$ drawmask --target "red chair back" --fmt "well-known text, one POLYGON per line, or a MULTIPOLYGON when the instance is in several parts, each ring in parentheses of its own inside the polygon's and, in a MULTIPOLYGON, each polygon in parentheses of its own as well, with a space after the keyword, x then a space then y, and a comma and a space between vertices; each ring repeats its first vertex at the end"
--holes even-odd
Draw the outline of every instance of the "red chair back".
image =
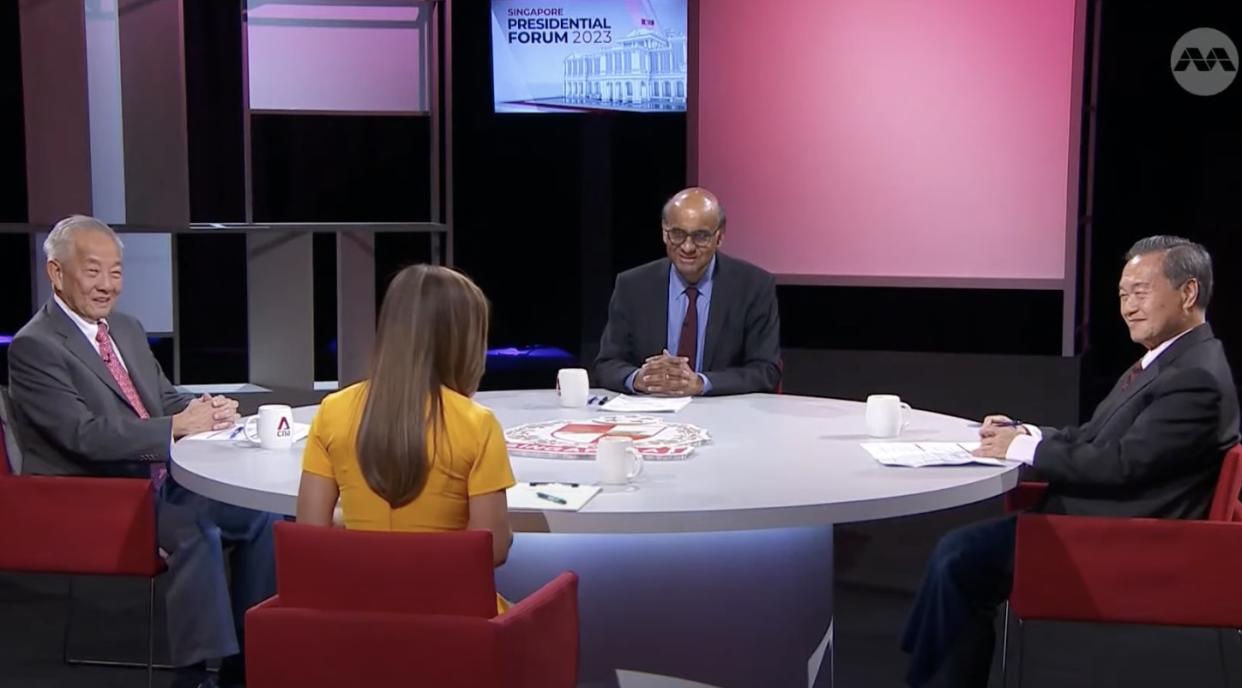
POLYGON ((1236 446, 1225 455, 1207 522, 1134 518, 1093 518, 1025 514, 1018 518, 1011 607, 1017 618, 1100 622, 1242 628, 1242 595, 1237 594, 1237 574, 1242 568, 1242 448, 1236 446))
POLYGON ((1229 451, 1224 458, 1220 474, 1210 509, 1208 518, 1213 521, 1242 522, 1242 445, 1238 445, 1229 451))
POLYGON ((1235 628, 1242 627, 1242 595, 1238 595, 1237 572, 1242 569, 1242 530, 1237 524, 1201 521, 1036 515, 1018 516, 1011 608, 1017 618, 1051 620, 1235 628))
POLYGON ((246 614, 247 684, 259 688, 325 688, 341 686, 434 686, 438 688, 487 688, 503 686, 506 673, 497 649, 495 631, 489 621, 467 617, 350 612, 339 610, 311 610, 284 606, 284 598, 278 597, 250 609, 246 614))
POLYGON ((497 615, 491 535, 490 531, 464 531, 444 533, 400 533, 353 531, 281 522, 275 528, 277 571, 277 592, 282 606, 306 609, 405 614, 441 614, 489 619, 497 615))
POLYGON ((572 688, 577 684, 579 649, 576 574, 566 572, 513 606, 507 613, 491 619, 458 616, 302 609, 288 605, 280 594, 250 609, 246 615, 247 684, 254 688, 335 688, 339 686, 432 686, 439 688, 572 688))
POLYGON ((1021 481, 1011 490, 1004 495, 1004 509, 1006 513, 1013 513, 1025 511, 1032 509, 1039 505, 1043 500, 1049 486, 1046 482, 1030 481, 1021 481))
POLYGON ((49 573, 153 576, 165 569, 156 545, 156 513, 150 481, 145 479, 30 476, 0 476, 0 570, 49 573))
POLYGON ((166 568, 157 550, 154 496, 149 479, 25 476, 13 475, 5 442, 9 419, 5 413, 4 400, 0 395, 0 571, 112 575, 155 576, 166 568))

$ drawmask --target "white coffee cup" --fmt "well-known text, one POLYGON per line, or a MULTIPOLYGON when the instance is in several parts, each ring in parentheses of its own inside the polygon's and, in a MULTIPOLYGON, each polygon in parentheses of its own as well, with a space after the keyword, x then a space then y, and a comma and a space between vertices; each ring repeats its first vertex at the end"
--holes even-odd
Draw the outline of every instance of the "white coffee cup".
POLYGON ((291 407, 287 405, 271 404, 259 406, 257 415, 247 419, 243 427, 243 432, 249 441, 257 443, 264 449, 282 450, 290 448, 293 443, 293 420, 291 407))
POLYGON ((580 368, 567 368, 558 370, 557 379, 557 387, 560 398, 560 405, 564 407, 583 407, 587 405, 589 390, 589 379, 587 370, 580 368))
POLYGON ((884 438, 896 437, 910 424, 906 414, 912 410, 909 404, 903 403, 898 395, 886 394, 876 394, 868 396, 866 404, 866 428, 868 436, 884 438))
POLYGON ((614 437, 604 436, 597 443, 596 461, 598 466, 600 484, 623 485, 638 477, 643 472, 644 462, 638 450, 634 448, 632 437, 614 437))

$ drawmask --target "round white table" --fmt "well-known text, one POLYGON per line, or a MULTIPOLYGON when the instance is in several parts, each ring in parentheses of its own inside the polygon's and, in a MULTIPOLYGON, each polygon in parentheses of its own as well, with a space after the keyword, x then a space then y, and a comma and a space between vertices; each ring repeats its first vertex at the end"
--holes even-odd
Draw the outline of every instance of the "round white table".
MULTIPOLYGON (((713 439, 684 461, 649 461, 633 489, 607 487, 578 512, 511 512, 518 535, 508 563, 496 573, 503 593, 518 599, 566 568, 579 572, 583 680, 586 685, 611 685, 616 668, 681 677, 720 686, 831 685, 832 629, 832 524, 882 519, 956 507, 1002 494, 1017 483, 1017 468, 976 465, 915 469, 882 467, 864 451, 864 405, 858 402, 780 395, 699 398, 669 419, 705 427, 713 439)), ((172 475, 183 487, 223 502, 283 514, 295 513, 302 442, 287 451, 266 451, 242 442, 179 441, 173 448, 172 475)), ((603 414, 598 408, 563 409, 553 390, 482 392, 475 398, 494 410, 503 427, 557 419, 587 420, 603 414)), ((511 458, 518 481, 595 482, 593 460, 511 458)), ((900 441, 970 441, 978 434, 967 420, 915 410, 900 441)), ((315 408, 296 408, 295 420, 309 423, 315 408)))

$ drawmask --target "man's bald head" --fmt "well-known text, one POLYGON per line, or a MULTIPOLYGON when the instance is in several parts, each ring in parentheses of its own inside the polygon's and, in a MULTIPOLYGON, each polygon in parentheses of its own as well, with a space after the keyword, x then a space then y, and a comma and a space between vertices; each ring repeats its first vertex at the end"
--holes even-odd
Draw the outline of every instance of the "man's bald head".
POLYGON ((726 222, 725 210, 715 195, 707 189, 699 187, 690 187, 679 192, 670 198, 664 206, 662 213, 663 226, 707 226, 713 229, 723 229, 726 222))
POLYGON ((693 187, 678 192, 665 204, 662 215, 662 222, 667 256, 685 280, 691 284, 697 284, 710 266, 723 238, 725 227, 725 211, 715 195, 703 188, 693 187))

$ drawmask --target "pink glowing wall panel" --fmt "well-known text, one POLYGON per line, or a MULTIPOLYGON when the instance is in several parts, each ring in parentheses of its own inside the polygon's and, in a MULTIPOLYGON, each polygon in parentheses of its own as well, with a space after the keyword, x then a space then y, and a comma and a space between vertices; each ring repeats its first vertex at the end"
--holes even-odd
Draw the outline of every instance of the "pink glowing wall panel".
POLYGON ((333 2, 326 0, 247 0, 247 50, 250 109, 255 110, 295 110, 377 112, 421 112, 427 110, 428 55, 426 46, 429 6, 408 2, 333 2))
POLYGON ((730 215, 725 249, 779 274, 883 280, 887 278, 960 278, 1038 282, 1065 278, 1067 222, 1076 203, 1078 127, 1075 69, 1075 1, 1068 0, 700 0, 698 28, 698 98, 690 164, 698 182, 719 194, 730 215))

